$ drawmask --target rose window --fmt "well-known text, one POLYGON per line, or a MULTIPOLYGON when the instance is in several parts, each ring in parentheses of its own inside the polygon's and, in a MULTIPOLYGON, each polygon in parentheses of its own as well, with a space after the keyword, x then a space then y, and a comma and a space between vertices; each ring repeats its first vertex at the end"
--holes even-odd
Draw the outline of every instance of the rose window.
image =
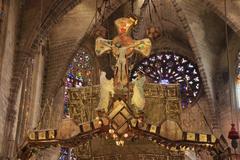
POLYGON ((132 72, 132 76, 133 80, 136 76, 136 71, 140 70, 152 81, 156 83, 166 84, 173 83, 179 83, 180 85, 180 89, 182 101, 182 106, 185 107, 191 104, 191 105, 195 103, 198 98, 199 97, 202 85, 201 80, 200 74, 196 64, 193 62, 188 58, 175 53, 171 51, 161 51, 160 53, 154 54, 149 57, 144 59, 139 63, 136 65, 132 72))

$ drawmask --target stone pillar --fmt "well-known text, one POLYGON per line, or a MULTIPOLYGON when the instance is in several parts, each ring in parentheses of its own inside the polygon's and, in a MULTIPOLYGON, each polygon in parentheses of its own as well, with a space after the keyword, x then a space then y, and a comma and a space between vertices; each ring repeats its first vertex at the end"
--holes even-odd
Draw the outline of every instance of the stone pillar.
POLYGON ((16 100, 12 100, 17 97, 19 87, 19 83, 16 87, 11 87, 14 85, 13 80, 14 57, 16 54, 15 49, 16 51, 16 37, 17 31, 16 27, 19 13, 19 1, 0 0, 0 107, 1 105, 0 114, 1 112, 0 121, 0 159, 3 159, 7 157, 8 149, 12 144, 13 138, 9 136, 10 131, 13 126, 9 126, 9 124, 14 124, 13 122, 16 116, 17 112, 14 108, 16 100), (15 96, 13 99, 12 93, 15 92, 15 96))
POLYGON ((42 85, 44 70, 44 61, 45 57, 43 54, 39 53, 35 55, 33 67, 33 72, 32 79, 33 77, 32 83, 33 88, 32 86, 31 96, 32 94, 31 102, 30 102, 32 107, 30 109, 30 114, 31 112, 30 119, 30 129, 34 129, 34 128, 38 127, 38 123, 40 118, 41 110, 42 87, 43 83, 42 85))
POLYGON ((3 142, 4 146, 2 150, 2 155, 6 158, 14 159, 15 154, 16 156, 16 149, 23 141, 25 139, 26 129, 29 125, 29 113, 31 94, 32 69, 32 59, 26 52, 22 51, 15 51, 14 60, 12 66, 13 66, 12 71, 12 76, 9 82, 10 82, 11 86, 8 91, 10 91, 8 101, 8 105, 6 105, 6 114, 3 132, 4 132, 4 136, 3 142))
POLYGON ((24 138, 27 133, 26 132, 29 127, 29 123, 30 109, 32 106, 30 106, 31 98, 31 93, 32 85, 31 87, 32 77, 32 64, 30 65, 26 68, 25 80, 24 78, 25 85, 23 86, 24 88, 23 87, 25 94, 24 92, 25 96, 25 99, 21 99, 25 102, 22 104, 23 106, 22 114, 23 113, 21 116, 22 116, 22 123, 19 123, 19 124, 21 127, 21 131, 19 132, 21 137, 21 139, 25 139, 24 138))
POLYGON ((9 3, 11 2, 4 0, 0 0, 0 74, 1 76, 1 71, 3 58, 4 52, 6 41, 7 32, 6 31, 8 27, 7 23, 8 21, 8 17, 9 3))
POLYGON ((22 88, 23 87, 22 82, 21 82, 17 95, 16 103, 13 110, 8 112, 10 113, 10 116, 7 118, 11 119, 13 125, 12 130, 12 138, 9 140, 10 146, 9 148, 11 149, 9 151, 10 155, 14 155, 15 151, 16 136, 17 134, 17 120, 16 120, 18 116, 19 112, 19 107, 21 102, 22 88))
POLYGON ((31 106, 30 105, 31 94, 32 68, 32 59, 29 57, 25 57, 25 63, 20 63, 23 61, 16 61, 15 65, 23 67, 19 69, 14 68, 14 72, 15 76, 13 78, 12 83, 12 87, 14 91, 11 92, 11 100, 7 110, 7 117, 4 130, 5 134, 5 152, 4 152, 8 158, 13 159, 16 154, 16 148, 23 144, 23 141, 24 143, 27 132, 28 127, 29 129, 29 115, 30 115, 29 111, 31 106), (16 75, 19 80, 16 80, 16 75))

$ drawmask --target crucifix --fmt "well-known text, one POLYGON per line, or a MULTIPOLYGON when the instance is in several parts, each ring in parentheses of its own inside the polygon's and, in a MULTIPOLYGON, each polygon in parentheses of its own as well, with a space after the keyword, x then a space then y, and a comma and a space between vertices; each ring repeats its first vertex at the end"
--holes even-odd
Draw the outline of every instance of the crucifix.
POLYGON ((128 59, 133 55, 133 51, 135 51, 140 54, 146 57, 150 55, 151 47, 151 43, 150 39, 144 38, 146 39, 138 40, 133 40, 130 35, 129 35, 132 28, 136 23, 136 20, 132 18, 120 18, 115 21, 115 25, 117 28, 118 34, 113 40, 109 40, 99 37, 96 40, 95 51, 97 55, 98 56, 99 56, 110 51, 116 59, 117 61, 115 65, 114 83, 115 85, 116 86, 120 88, 126 86, 128 82, 128 59))

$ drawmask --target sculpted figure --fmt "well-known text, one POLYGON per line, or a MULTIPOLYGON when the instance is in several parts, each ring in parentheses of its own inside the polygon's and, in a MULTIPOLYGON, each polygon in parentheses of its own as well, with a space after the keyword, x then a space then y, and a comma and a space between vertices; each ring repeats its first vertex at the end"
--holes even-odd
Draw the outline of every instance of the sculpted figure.
POLYGON ((129 34, 131 29, 137 21, 131 18, 120 18, 115 21, 115 25, 117 26, 118 35, 112 40, 109 40, 99 37, 96 40, 96 44, 95 51, 97 55, 98 56, 99 56, 105 53, 109 53, 108 51, 113 54, 117 61, 115 68, 114 82, 115 86, 121 88, 125 86, 128 82, 128 59, 132 56, 134 51, 144 56, 149 56, 151 49, 151 42, 149 39, 135 40, 132 39, 129 34))
POLYGON ((113 78, 109 79, 106 78, 106 72, 101 72, 100 77, 100 98, 98 106, 96 109, 98 111, 100 111, 105 110, 103 111, 108 112, 108 108, 110 99, 114 94, 114 91, 113 78))
MULTIPOLYGON (((131 38, 130 33, 132 27, 136 24, 136 20, 132 18, 120 18, 115 21, 116 28, 117 26, 118 35, 111 40, 106 39, 99 37, 96 39, 95 50, 97 56, 99 56, 106 53, 111 54, 115 57, 116 61, 114 72, 114 78, 110 80, 105 78, 104 73, 101 73, 100 82, 100 101, 97 110, 101 110, 103 109, 107 112, 108 108, 110 97, 109 93, 113 94, 115 88, 115 91, 122 89, 127 86, 129 77, 129 72, 128 59, 135 53, 140 54, 146 57, 150 55, 151 47, 151 41, 147 38, 139 40, 135 40, 131 38)), ((140 110, 142 110, 144 106, 145 101, 144 99, 143 86, 145 79, 144 77, 139 77, 135 82, 134 91, 134 95, 132 99, 132 103, 140 110)))
POLYGON ((132 106, 133 104, 136 108, 137 112, 141 112, 143 109, 145 105, 144 90, 143 86, 146 80, 146 79, 142 72, 138 72, 138 74, 137 78, 133 81, 134 85, 133 90, 133 95, 131 100, 132 106))

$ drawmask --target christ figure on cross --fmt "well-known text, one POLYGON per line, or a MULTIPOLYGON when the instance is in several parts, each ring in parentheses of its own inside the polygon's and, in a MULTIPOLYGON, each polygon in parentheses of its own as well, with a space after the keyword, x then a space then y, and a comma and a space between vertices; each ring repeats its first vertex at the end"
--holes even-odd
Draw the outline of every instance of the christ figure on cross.
POLYGON ((115 70, 114 83, 117 87, 121 88, 127 85, 128 81, 128 59, 132 56, 133 52, 133 51, 137 51, 139 53, 144 56, 149 56, 151 49, 151 42, 150 40, 146 38, 141 40, 134 40, 129 36, 129 32, 131 28, 134 24, 135 22, 133 19, 129 18, 120 18, 115 21, 115 25, 117 26, 118 30, 118 36, 117 36, 112 40, 102 39, 104 38, 98 37, 96 40, 96 45, 95 49, 96 53, 98 56, 103 54, 107 52, 107 51, 111 51, 115 58, 116 58, 117 62, 115 66, 115 70))

